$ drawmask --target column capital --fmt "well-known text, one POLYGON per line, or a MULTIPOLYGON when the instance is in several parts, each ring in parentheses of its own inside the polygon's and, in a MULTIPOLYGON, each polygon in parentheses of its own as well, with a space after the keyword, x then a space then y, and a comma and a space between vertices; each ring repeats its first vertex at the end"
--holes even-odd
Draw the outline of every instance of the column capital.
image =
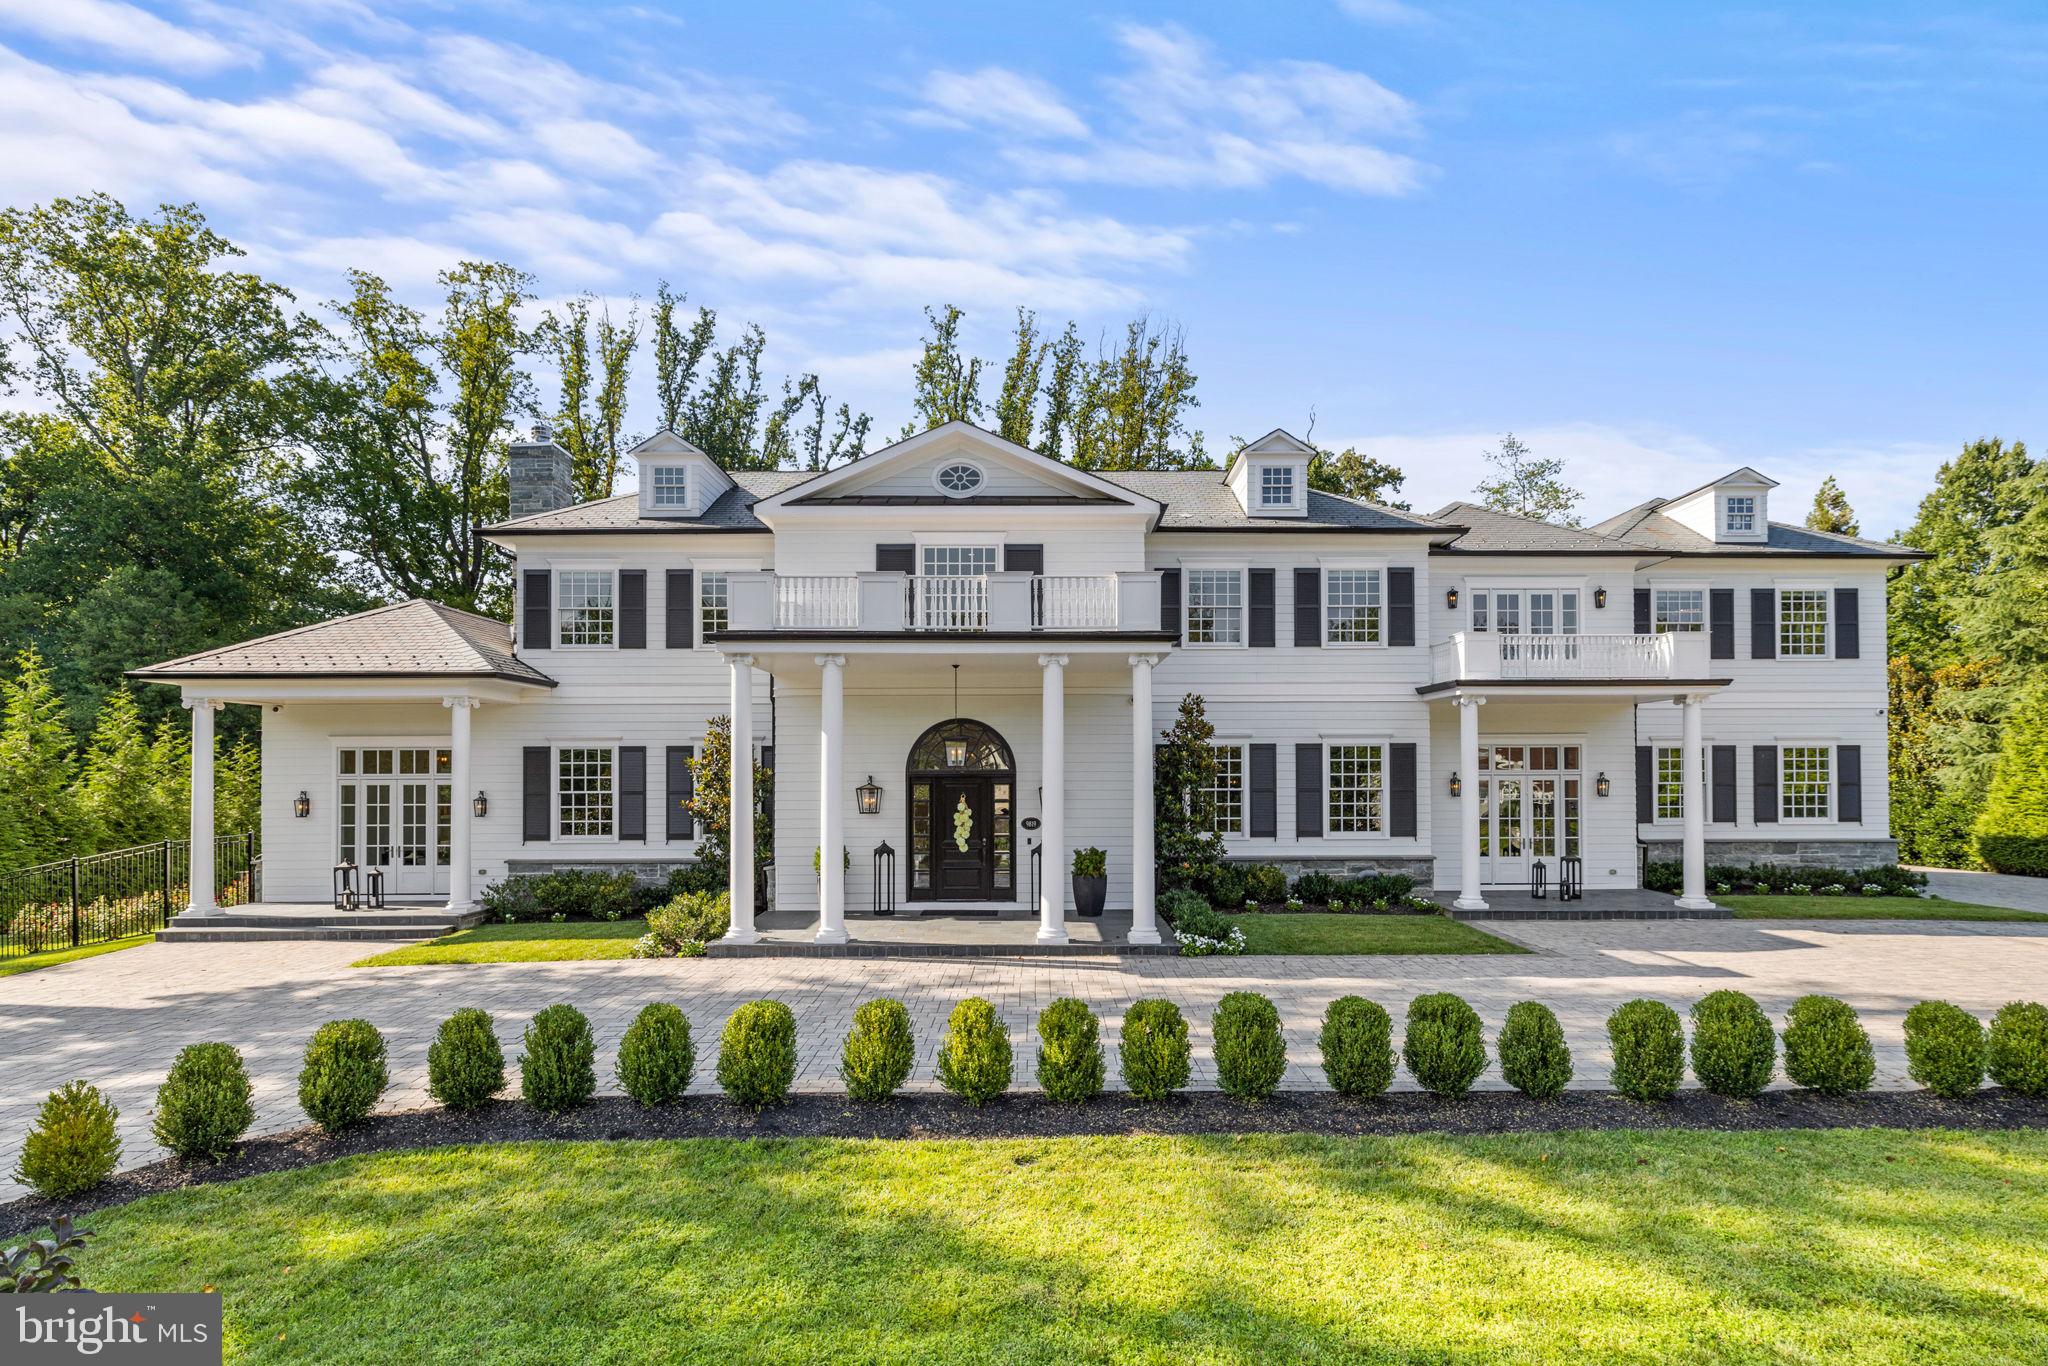
POLYGON ((1709 694, 1701 693, 1688 693, 1675 700, 1676 704, 1682 707, 1698 706, 1704 703, 1708 698, 1709 694))
POLYGON ((216 712, 224 709, 226 702, 217 699, 202 697, 183 697, 180 704, 187 710, 196 710, 202 708, 216 712))
POLYGON ((742 666, 751 667, 755 661, 755 657, 750 654, 729 654, 725 656, 729 663, 735 666, 742 666))
POLYGON ((1160 656, 1156 654, 1133 654, 1127 657, 1128 665, 1134 668, 1141 667, 1154 667, 1160 662, 1160 656))
POLYGON ((820 667, 844 667, 847 661, 844 654, 821 654, 814 657, 814 663, 820 667))
POLYGON ((1485 705, 1488 699, 1478 696, 1461 696, 1455 699, 1455 705, 1462 707, 1470 707, 1475 708, 1485 705))
POLYGON ((444 708, 453 709, 477 709, 482 705, 479 699, 467 696, 444 696, 441 700, 441 704, 444 708))
POLYGON ((1037 663, 1041 668, 1055 666, 1064 667, 1068 665, 1070 656, 1063 654, 1040 654, 1037 658, 1037 663))

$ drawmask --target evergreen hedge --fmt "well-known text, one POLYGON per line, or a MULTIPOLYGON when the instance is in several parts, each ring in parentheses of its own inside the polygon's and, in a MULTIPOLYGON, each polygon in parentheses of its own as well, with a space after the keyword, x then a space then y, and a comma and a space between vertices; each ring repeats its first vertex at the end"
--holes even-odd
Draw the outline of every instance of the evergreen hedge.
POLYGON ((1717 990, 1700 999, 1691 1009, 1693 1028, 1691 1055, 1694 1074, 1708 1092, 1733 1098, 1752 1099, 1768 1085, 1775 1067, 1775 1032, 1770 1021, 1752 997, 1735 990, 1717 990))
POLYGON ((1162 1100, 1187 1085, 1190 1073, 1190 1052, 1187 1024, 1178 1006, 1162 998, 1145 998, 1133 1002, 1125 1013, 1119 1044, 1121 1073, 1128 1092, 1140 1100, 1162 1100))
POLYGON ((723 1028, 716 1074, 720 1086, 734 1103, 758 1110, 784 1101, 793 1082, 796 1063, 794 1016, 785 1004, 772 1000, 758 1000, 743 1004, 729 1016, 723 1028))
POLYGON ((937 1057, 937 1077, 943 1087, 979 1107, 1007 1091, 1013 1076, 1013 1053, 1007 1030, 990 1001, 973 996, 959 1003, 953 1011, 937 1057))
POLYGON ((1453 993, 1432 993, 1415 998, 1408 1009, 1401 1056, 1409 1071, 1424 1088, 1440 1095, 1455 1096, 1464 1094, 1485 1069, 1487 1059, 1480 1018, 1468 1003, 1453 993))
POLYGON ((1511 1006, 1496 1045, 1504 1080, 1532 1099, 1550 1099, 1561 1093, 1572 1077, 1573 1067, 1569 1048, 1560 1023, 1552 1010, 1539 1002, 1523 1001, 1511 1006))
POLYGON ((322 1130, 333 1134, 362 1121, 369 1113, 388 1084, 387 1049, 379 1030, 363 1019, 331 1020, 318 1028, 306 1048, 297 1094, 301 1108, 322 1130))
POLYGON ((867 1102, 887 1101, 906 1081, 915 1058, 911 1016, 902 1002, 888 997, 863 1002, 855 1011, 851 1029, 844 1042, 840 1075, 852 1100, 867 1102))
POLYGON ((1221 1090, 1235 1097, 1255 1101, 1271 1096, 1285 1073, 1285 1047, 1277 1011, 1271 1000, 1257 992, 1231 992, 1222 998, 1212 1019, 1213 1048, 1221 1090))
POLYGON ((689 1022, 680 1008, 671 1003, 657 1002, 645 1006, 625 1032, 615 1064, 615 1074, 625 1092, 640 1105, 649 1107, 671 1103, 683 1097, 694 1075, 695 1051, 689 1022))
POLYGON ((1982 1084, 1987 1059, 1983 1027, 1973 1015, 1946 1001, 1921 1001, 1908 1011, 1903 1022, 1909 1076, 1937 1095, 1954 1099, 1974 1093, 1982 1084))
POLYGON ((2036 688, 2015 700, 2004 721, 2000 752, 1985 799, 1974 826, 1975 846, 1984 864, 1999 872, 2038 876, 2048 874, 2048 696, 2036 688))
POLYGON ((1074 997, 1055 999, 1039 1016, 1037 1027, 1041 1042, 1037 1057, 1036 1075, 1047 1097, 1055 1102, 1077 1102, 1089 1100, 1103 1091, 1106 1064, 1099 1038, 1099 1020, 1086 1004, 1074 997))
POLYGON ((2033 1097, 2048 1095, 2048 1007, 2039 1003, 2013 1002, 2001 1008, 1994 1017, 1988 1034, 1987 1067, 1991 1079, 1997 1084, 2022 1095, 2033 1097))
POLYGON ((1676 1094, 1683 1079, 1686 1054, 1681 1019, 1671 1007, 1660 1002, 1641 998, 1625 1003, 1611 1014, 1607 1027, 1613 1058, 1612 1082, 1616 1092, 1641 1101, 1667 1100, 1676 1094))
POLYGON ((1874 1054, 1867 1031, 1861 1025, 1854 1009, 1836 998, 1822 995, 1808 995, 1795 1002, 1789 1011, 1783 1037, 1785 1074, 1796 1084, 1827 1095, 1839 1095, 1868 1090, 1875 1073, 1874 1054))
POLYGON ((443 1022, 428 1052, 429 1093, 434 1099, 451 1110, 464 1111, 479 1108, 505 1087, 505 1060, 490 1014, 478 1008, 460 1008, 443 1022))
POLYGON ((160 1145, 183 1159, 218 1161, 232 1151, 254 1119, 249 1078, 239 1051, 227 1043, 199 1043, 182 1049, 157 1094, 151 1129, 160 1145))
POLYGON ((587 1017, 573 1006, 558 1003, 538 1011, 522 1034, 525 1051, 519 1060, 522 1097, 537 1110, 548 1114, 561 1113, 587 1102, 595 1092, 594 1041, 587 1017))
POLYGON ((47 1096, 24 1141, 12 1178, 49 1200, 63 1200, 96 1188, 115 1170, 122 1147, 116 1131, 118 1112, 93 1085, 75 1079, 47 1096))
POLYGON ((1385 1092, 1393 1080, 1395 1069, 1391 1017, 1380 1005, 1353 994, 1332 1001, 1323 1018, 1319 1041, 1323 1070, 1333 1089, 1341 1095, 1357 1097, 1375 1096, 1385 1092))

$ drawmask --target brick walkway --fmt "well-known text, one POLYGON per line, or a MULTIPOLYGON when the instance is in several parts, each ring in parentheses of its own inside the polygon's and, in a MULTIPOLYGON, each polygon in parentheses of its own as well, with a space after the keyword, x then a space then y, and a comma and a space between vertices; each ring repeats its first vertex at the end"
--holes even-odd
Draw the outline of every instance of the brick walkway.
POLYGON ((608 1090, 618 1037, 642 1004, 664 998, 684 1006, 699 1040, 699 1089, 710 1089, 717 1028, 736 1004, 763 995, 785 1000, 798 1015, 801 1090, 836 1090, 837 1051, 857 1003, 876 994, 896 995, 910 1005, 920 1049, 915 1085, 931 1086, 931 1059, 950 1007, 969 994, 991 998, 1013 1028, 1020 1084, 1029 1084, 1036 1011, 1059 995, 1079 996, 1101 1012, 1112 1065, 1122 1008, 1138 996, 1167 995, 1190 1014, 1196 1040, 1196 1085, 1213 1084, 1206 1025, 1217 998, 1233 989, 1263 990, 1278 1003, 1289 1042, 1288 1087, 1322 1086, 1314 1039, 1321 1011, 1337 995, 1364 994, 1399 1016, 1413 995, 1440 989, 1461 993, 1479 1009, 1491 1037, 1514 1000, 1537 998, 1557 1009, 1575 1053, 1578 1086, 1606 1084, 1604 1018, 1617 1002, 1643 994, 1685 1007, 1720 986, 1749 991, 1776 1019, 1805 992, 1838 994, 1860 1009, 1877 1045, 1879 1086, 1906 1086, 1900 1031, 1904 1010, 1923 997, 1946 997, 1985 1017, 2009 999, 2048 997, 2048 926, 1997 923, 1736 921, 1515 923, 1501 931, 1538 951, 1528 956, 1406 957, 1085 958, 1061 960, 682 960, 348 969, 366 946, 345 944, 153 945, 0 981, 0 1199, 19 1192, 8 1182, 22 1134, 45 1093, 74 1076, 94 1081, 121 1107, 126 1166, 154 1158, 146 1112, 173 1056, 187 1042, 224 1039, 241 1047, 256 1082, 259 1133, 300 1123, 295 1077, 306 1038, 325 1019, 361 1015, 384 1030, 392 1052, 391 1109, 425 1105, 425 1051, 440 1020, 459 1005, 490 1009, 512 1058, 523 1023, 542 1005, 569 1000, 590 1015, 598 1037, 600 1085, 608 1090))

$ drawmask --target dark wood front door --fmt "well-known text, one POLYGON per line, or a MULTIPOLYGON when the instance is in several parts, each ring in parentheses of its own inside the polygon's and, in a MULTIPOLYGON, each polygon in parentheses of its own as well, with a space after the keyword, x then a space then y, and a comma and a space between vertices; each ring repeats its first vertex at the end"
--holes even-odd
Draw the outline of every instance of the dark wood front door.
POLYGON ((991 807, 992 781, 985 777, 948 778, 937 781, 931 833, 935 848, 937 898, 943 900, 987 900, 992 895, 993 859, 991 807))

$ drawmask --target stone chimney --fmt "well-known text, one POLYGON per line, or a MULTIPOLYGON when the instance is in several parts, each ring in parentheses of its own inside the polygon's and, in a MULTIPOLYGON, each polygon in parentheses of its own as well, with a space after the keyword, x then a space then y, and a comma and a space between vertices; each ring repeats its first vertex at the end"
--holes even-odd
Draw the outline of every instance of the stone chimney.
POLYGON ((568 507, 574 503, 571 455, 553 441, 550 426, 543 421, 533 424, 530 440, 515 440, 510 444, 508 471, 509 517, 514 519, 568 507))

